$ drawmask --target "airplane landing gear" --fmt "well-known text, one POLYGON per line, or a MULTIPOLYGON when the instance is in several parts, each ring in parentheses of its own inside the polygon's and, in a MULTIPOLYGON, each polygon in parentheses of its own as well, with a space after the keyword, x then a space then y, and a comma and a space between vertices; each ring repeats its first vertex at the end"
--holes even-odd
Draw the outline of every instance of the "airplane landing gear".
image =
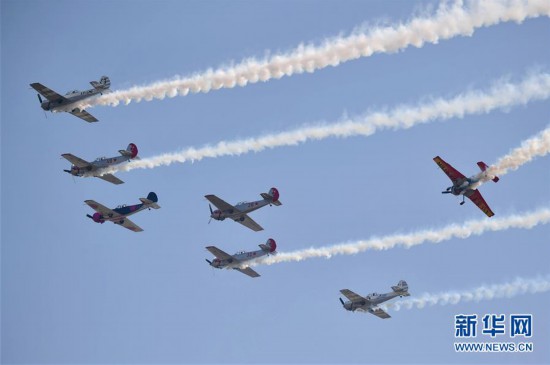
POLYGON ((464 205, 465 201, 463 200, 465 199, 463 194, 462 198, 463 196, 463 199, 461 203, 460 204, 460 205, 464 205))

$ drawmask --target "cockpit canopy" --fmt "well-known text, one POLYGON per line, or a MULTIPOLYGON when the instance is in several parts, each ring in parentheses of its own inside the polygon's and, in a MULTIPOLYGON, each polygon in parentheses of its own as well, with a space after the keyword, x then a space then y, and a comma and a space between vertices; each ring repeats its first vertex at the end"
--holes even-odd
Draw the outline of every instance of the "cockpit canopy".
POLYGON ((107 159, 107 157, 99 157, 94 160, 96 161, 101 161, 107 159))
POLYGON ((81 92, 78 90, 71 90, 73 91, 68 91, 65 95, 77 94, 81 92))
POLYGON ((124 208, 127 207, 127 204, 124 204, 117 206, 116 209, 124 208))

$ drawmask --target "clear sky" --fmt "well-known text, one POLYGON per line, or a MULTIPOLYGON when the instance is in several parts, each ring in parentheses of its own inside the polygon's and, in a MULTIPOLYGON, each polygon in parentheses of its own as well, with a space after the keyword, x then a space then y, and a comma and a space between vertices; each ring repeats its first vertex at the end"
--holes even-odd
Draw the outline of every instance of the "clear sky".
MULTIPOLYGON (((88 82, 108 74, 115 90, 197 72, 249 58, 290 50, 303 42, 320 43, 324 38, 348 33, 361 24, 382 24, 403 21, 438 2, 416 1, 1 1, 1 132, 2 316, 1 351, 3 363, 548 363, 550 359, 550 294, 521 295, 513 298, 390 312, 391 320, 343 310, 338 300, 340 288, 348 288, 362 294, 387 291, 401 279, 408 280, 411 295, 464 289, 548 273, 550 227, 542 225, 529 230, 511 230, 416 247, 257 267, 261 277, 254 280, 240 273, 211 269, 203 259, 212 257, 203 247, 213 244, 230 253, 254 249, 270 237, 276 239, 280 252, 318 246, 486 218, 471 202, 459 207, 459 199, 439 193, 451 183, 431 159, 438 154, 468 176, 478 172, 476 161, 493 162, 549 124, 550 108, 548 101, 486 114, 428 124, 401 131, 384 131, 370 137, 335 138, 262 152, 116 174, 126 183, 116 186, 95 178, 74 178, 63 172, 70 164, 59 156, 68 152, 88 160, 113 155, 133 141, 144 157, 204 144, 286 130, 320 121, 335 122, 345 113, 354 116, 370 110, 387 110, 403 103, 414 105, 433 96, 450 97, 471 89, 484 88, 503 76, 518 81, 529 71, 550 68, 550 19, 541 17, 520 24, 506 23, 476 31, 473 37, 460 37, 392 54, 379 54, 315 72, 233 89, 113 107, 101 106, 88 110, 101 121, 90 125, 68 114, 44 114, 29 83, 40 82, 61 93, 89 87, 88 82), (454 315, 462 313, 533 313, 535 352, 528 354, 457 354, 454 350, 454 315), (279 189, 283 206, 262 209, 250 215, 266 229, 256 233, 230 221, 208 223, 209 212, 205 194, 215 194, 231 203, 256 199, 273 186, 279 189), (111 207, 137 203, 151 191, 158 193, 160 210, 144 211, 131 219, 145 230, 137 234, 109 223, 98 225, 85 217, 93 211, 82 202, 90 198, 111 207)), ((479 189, 497 216, 534 210, 550 203, 550 162, 542 157, 479 189)))

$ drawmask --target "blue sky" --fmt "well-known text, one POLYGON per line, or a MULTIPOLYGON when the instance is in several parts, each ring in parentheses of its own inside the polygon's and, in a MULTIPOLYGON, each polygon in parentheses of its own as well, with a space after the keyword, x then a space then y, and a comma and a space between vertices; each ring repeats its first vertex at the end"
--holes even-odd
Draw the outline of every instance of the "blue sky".
MULTIPOLYGON (((2 1, 1 6, 2 62, 2 362, 7 363, 547 363, 550 359, 549 294, 524 295, 508 299, 391 312, 391 320, 344 311, 338 300, 340 288, 348 288, 362 294, 386 291, 400 279, 407 279, 412 294, 470 288, 548 273, 549 227, 505 231, 432 245, 257 267, 261 277, 253 280, 236 272, 212 270, 203 259, 211 256, 203 247, 213 244, 230 253, 253 248, 272 236, 281 252, 415 230, 485 218, 470 202, 460 208, 459 200, 439 193, 451 184, 431 159, 438 154, 468 176, 477 171, 476 161, 493 162, 548 125, 549 102, 534 102, 524 107, 424 125, 401 131, 385 131, 368 138, 330 139, 235 157, 228 157, 117 174, 126 183, 117 187, 97 179, 73 179, 62 171, 70 166, 60 155, 69 152, 86 159, 113 155, 130 142, 137 144, 143 157, 209 143, 290 129, 310 123, 336 121, 345 113, 356 115, 369 110, 389 109, 402 103, 415 104, 431 96, 450 97, 467 90, 486 87, 503 75, 517 81, 533 69, 548 70, 550 19, 531 19, 522 24, 506 23, 476 31, 473 37, 461 37, 392 54, 379 54, 319 71, 234 89, 90 110, 101 122, 90 125, 68 114, 48 114, 46 119, 29 84, 38 81, 61 93, 88 86, 88 82, 108 74, 114 90, 196 72, 255 56, 289 50, 304 42, 318 42, 365 24, 401 21, 436 2, 304 1, 183 1, 2 1), (534 354, 458 354, 453 351, 455 313, 532 313, 535 319, 534 354), (208 223, 209 213, 204 194, 215 194, 232 203, 255 199, 273 186, 279 189, 283 206, 260 209, 251 216, 266 229, 255 233, 229 221, 208 223), (132 220, 146 231, 137 234, 109 224, 97 225, 84 216, 92 212, 82 201, 92 198, 108 206, 136 203, 150 191, 157 192, 162 209, 140 213, 132 220)), ((503 177, 498 184, 485 184, 480 190, 498 217, 549 205, 549 158, 541 158, 503 177)))

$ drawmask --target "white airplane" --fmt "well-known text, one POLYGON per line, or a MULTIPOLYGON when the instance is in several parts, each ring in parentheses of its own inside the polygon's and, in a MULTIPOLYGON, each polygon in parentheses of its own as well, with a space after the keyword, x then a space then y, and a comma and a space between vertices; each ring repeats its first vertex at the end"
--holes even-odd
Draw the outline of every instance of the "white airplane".
POLYGON ((392 317, 378 306, 380 304, 396 297, 410 296, 407 283, 402 279, 396 286, 392 286, 392 292, 382 294, 372 293, 364 297, 357 294, 348 289, 343 289, 339 291, 350 300, 345 302, 340 298, 339 298, 344 308, 349 311, 363 311, 368 312, 383 319, 386 319, 392 317))
POLYGON ((123 181, 111 174, 106 174, 100 175, 100 171, 105 168, 125 162, 136 158, 138 153, 138 148, 134 143, 130 143, 126 150, 118 150, 121 156, 109 157, 111 158, 103 157, 97 158, 95 161, 91 162, 86 161, 69 153, 60 155, 72 163, 71 170, 62 170, 74 176, 87 177, 96 177, 117 185, 124 183, 123 181))
POLYGON ((271 188, 268 193, 260 193, 263 199, 261 200, 250 202, 243 202, 239 203, 234 206, 228 203, 214 195, 205 195, 206 200, 207 199, 219 209, 213 211, 212 208, 209 204, 211 215, 211 219, 222 221, 228 218, 230 218, 239 223, 255 231, 260 231, 264 229, 261 226, 249 217, 247 214, 267 205, 274 205, 279 206, 283 204, 279 201, 279 191, 275 188, 271 188))
POLYGON ((99 82, 97 81, 91 81, 90 83, 93 87, 93 89, 83 91, 75 90, 67 92, 64 97, 40 83, 33 83, 29 85, 38 92, 38 98, 41 104, 41 108, 46 111, 57 112, 67 112, 88 122, 97 122, 98 120, 93 116, 84 110, 82 110, 77 106, 82 100, 99 95, 110 92, 110 79, 106 76, 102 76, 99 82), (39 94, 45 97, 48 101, 43 101, 39 94))
POLYGON ((239 252, 234 255, 230 255, 214 246, 209 246, 205 248, 217 257, 211 261, 207 259, 206 260, 212 267, 220 269, 224 268, 236 270, 251 277, 259 277, 260 275, 250 267, 243 265, 246 262, 270 254, 276 254, 276 248, 277 246, 275 240, 269 238, 265 244, 260 244, 259 246, 261 250, 246 252, 245 251, 239 252))
POLYGON ((93 220, 94 222, 103 224, 106 221, 110 221, 135 232, 140 232, 144 230, 129 219, 127 217, 146 209, 160 209, 160 206, 157 204, 158 200, 156 193, 150 192, 146 198, 140 198, 141 204, 131 205, 121 205, 113 209, 109 209, 103 205, 92 200, 86 200, 85 203, 97 212, 92 215, 87 214, 87 217, 93 220))

